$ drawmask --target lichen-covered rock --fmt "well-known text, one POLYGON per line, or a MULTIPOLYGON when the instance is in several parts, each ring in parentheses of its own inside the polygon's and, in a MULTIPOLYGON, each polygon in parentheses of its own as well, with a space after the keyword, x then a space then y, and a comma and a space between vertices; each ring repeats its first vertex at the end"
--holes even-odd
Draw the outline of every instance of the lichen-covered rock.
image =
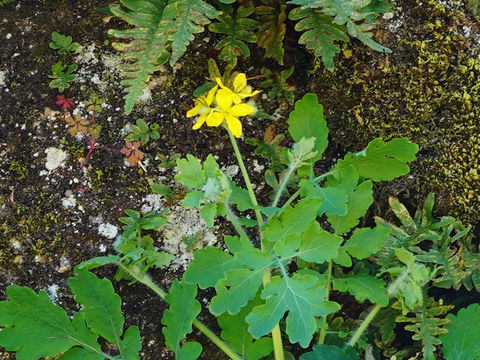
POLYGON ((397 1, 398 10, 394 17, 385 24, 387 29, 377 35, 384 38, 393 51, 392 55, 375 54, 359 47, 352 51, 345 49, 337 71, 331 75, 325 71, 317 74, 312 89, 318 94, 326 109, 332 136, 336 142, 343 144, 349 150, 359 150, 372 139, 380 136, 386 139, 397 137, 407 137, 421 146, 418 160, 413 167, 410 179, 404 180, 389 191, 401 192, 405 190, 404 197, 415 196, 414 203, 431 191, 436 192, 440 211, 473 223, 479 221, 478 210, 480 203, 480 101, 480 54, 478 22, 474 22, 459 2, 441 3, 435 0, 424 1, 421 5, 414 1, 397 1), (394 24, 395 31, 389 30, 389 25, 394 24))

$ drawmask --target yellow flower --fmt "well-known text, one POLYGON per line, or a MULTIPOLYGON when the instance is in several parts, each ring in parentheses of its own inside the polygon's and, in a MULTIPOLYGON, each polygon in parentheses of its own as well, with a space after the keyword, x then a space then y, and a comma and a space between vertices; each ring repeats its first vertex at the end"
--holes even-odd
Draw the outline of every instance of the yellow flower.
POLYGON ((236 138, 240 137, 242 133, 242 125, 238 117, 245 116, 255 113, 256 109, 252 104, 240 103, 234 105, 234 95, 230 89, 221 89, 217 91, 216 100, 218 107, 218 112, 215 112, 214 119, 215 125, 209 125, 212 126, 218 126, 225 120, 228 128, 236 138))
POLYGON ((233 90, 230 88, 225 86, 222 82, 220 78, 215 79, 216 83, 223 89, 231 93, 233 103, 240 104, 244 98, 251 97, 261 92, 257 90, 253 91, 251 86, 247 85, 246 75, 244 73, 240 73, 235 76, 233 83, 233 90))
POLYGON ((186 115, 187 117, 191 117, 199 115, 198 119, 192 128, 195 130, 199 128, 206 122, 210 126, 219 126, 217 125, 212 125, 217 122, 214 120, 215 114, 216 109, 211 107, 215 98, 215 94, 219 86, 214 86, 208 93, 206 96, 201 96, 195 100, 195 107, 189 110, 186 115))

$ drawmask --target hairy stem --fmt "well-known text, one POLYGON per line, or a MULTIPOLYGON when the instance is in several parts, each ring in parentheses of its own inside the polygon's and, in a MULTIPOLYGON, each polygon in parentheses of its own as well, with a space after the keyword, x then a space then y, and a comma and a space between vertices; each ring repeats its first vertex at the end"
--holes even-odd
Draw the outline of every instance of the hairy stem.
POLYGON ((235 138, 229 129, 227 127, 227 131, 235 153, 236 157, 244 179, 250 199, 254 207, 255 215, 256 215, 259 227, 263 227, 263 218, 259 209, 258 208, 258 203, 247 171, 237 143, 235 138))
POLYGON ((227 217, 234 227, 239 235, 248 239, 250 239, 241 225, 239 220, 237 216, 235 215, 227 202, 225 202, 225 206, 226 212, 227 217))
MULTIPOLYGON (((328 261, 327 276, 325 285, 327 292, 325 299, 326 301, 327 299, 328 302, 330 293, 331 287, 332 265, 332 260, 328 261)), ((322 328, 320 332, 318 340, 318 344, 324 344, 325 339, 327 331, 327 329, 323 328, 322 328)), ((321 317, 323 318, 325 325, 327 322, 327 316, 325 315, 321 317)))
MULTIPOLYGON (((262 238, 262 233, 260 230, 263 225, 263 218, 261 213, 258 207, 258 203, 246 168, 236 140, 230 130, 226 128, 231 142, 240 168, 249 194, 250 199, 254 207, 255 214, 257 219, 258 223, 260 238, 262 238)), ((283 344, 281 336, 281 332, 278 322, 277 325, 273 328, 272 332, 272 336, 274 351, 275 360, 284 360, 283 344)), ((270 281, 271 277, 271 269, 265 269, 263 277, 263 287, 270 281)), ((263 242, 261 242, 262 246, 263 249, 263 242)))
MULTIPOLYGON (((199 330, 228 356, 233 360, 243 360, 241 356, 240 356, 206 326, 198 320, 196 319, 191 323, 199 330)), ((153 282, 148 275, 139 273, 124 265, 120 263, 116 263, 120 268, 126 272, 136 280, 142 283, 148 287, 164 300, 166 292, 153 282)))
POLYGON ((291 177, 297 167, 296 164, 290 164, 286 172, 282 177, 282 179, 279 187, 276 192, 275 197, 272 203, 272 207, 276 207, 280 199, 283 192, 287 185, 287 184, 291 177))
POLYGON ((382 306, 376 305, 375 305, 364 320, 362 322, 350 339, 346 345, 354 347, 358 340, 364 332, 380 310, 382 306))

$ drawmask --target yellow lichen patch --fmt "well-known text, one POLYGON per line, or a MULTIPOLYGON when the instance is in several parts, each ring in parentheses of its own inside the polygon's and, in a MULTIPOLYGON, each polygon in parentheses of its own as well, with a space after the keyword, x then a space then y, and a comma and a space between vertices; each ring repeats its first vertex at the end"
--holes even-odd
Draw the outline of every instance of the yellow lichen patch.
POLYGON ((405 188, 405 180, 394 190, 407 192, 411 190, 422 198, 431 191, 436 192, 441 213, 457 216, 466 221, 477 222, 480 205, 480 134, 480 48, 473 35, 480 31, 462 12, 440 4, 435 0, 427 0, 421 7, 405 0, 397 3, 402 9, 397 16, 401 17, 404 25, 390 36, 392 55, 384 56, 359 48, 354 49, 352 58, 340 60, 337 72, 331 75, 327 72, 317 73, 313 91, 319 94, 325 107, 330 113, 328 117, 333 139, 350 150, 361 150, 372 138, 380 136, 386 139, 406 136, 421 146, 418 160, 412 168, 413 179, 408 181, 413 188, 405 188))

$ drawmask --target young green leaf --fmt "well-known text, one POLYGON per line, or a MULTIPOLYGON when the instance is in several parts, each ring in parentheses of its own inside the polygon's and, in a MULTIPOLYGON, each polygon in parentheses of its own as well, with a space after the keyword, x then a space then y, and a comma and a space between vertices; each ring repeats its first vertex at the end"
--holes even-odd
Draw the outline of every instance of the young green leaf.
POLYGON ((37 293, 29 288, 12 285, 7 288, 7 295, 11 300, 0 302, 0 326, 4 328, 0 332, 0 345, 11 351, 16 351, 17 360, 31 360, 63 354, 61 358, 68 360, 101 360, 108 356, 103 353, 97 341, 98 335, 115 344, 120 353, 119 360, 139 360, 138 352, 141 348, 140 335, 137 327, 129 327, 122 337, 124 319, 121 313, 121 299, 114 291, 111 282, 105 279, 100 279, 85 270, 76 270, 76 275, 68 281, 77 301, 83 306, 82 310, 76 313, 71 321, 63 309, 53 304, 44 291, 37 293))
POLYGON ((124 318, 121 312, 121 299, 114 291, 112 284, 109 280, 97 278, 94 274, 84 270, 79 270, 74 278, 68 278, 68 284, 75 296, 75 301, 82 304, 85 319, 90 329, 97 334, 100 335, 112 343, 120 344, 120 337, 123 332, 124 318))
POLYGON ((176 163, 179 173, 175 177, 176 180, 180 182, 184 185, 193 188, 197 189, 201 189, 204 184, 206 179, 200 161, 192 155, 188 154, 186 159, 177 159, 176 163))
POLYGON ((296 102, 294 111, 291 112, 287 121, 289 125, 288 130, 294 141, 298 142, 303 138, 315 137, 315 145, 312 151, 316 151, 317 153, 314 159, 316 160, 320 159, 328 144, 328 129, 324 118, 322 105, 318 103, 317 95, 313 94, 306 94, 303 99, 296 102))
POLYGON ((302 180, 299 185, 300 185, 301 193, 302 197, 309 199, 310 198, 318 198, 322 199, 322 204, 318 211, 318 215, 321 215, 325 213, 328 215, 346 215, 348 210, 347 204, 348 200, 348 197, 344 189, 339 188, 329 187, 321 187, 310 181, 306 180, 302 180))
POLYGON ((239 355, 246 360, 258 360, 270 354, 273 349, 272 339, 267 337, 258 339, 255 342, 252 336, 248 331, 248 325, 245 321, 245 317, 249 314, 254 307, 263 303, 258 297, 252 300, 236 315, 232 315, 225 313, 218 317, 217 322, 222 329, 221 336, 239 355))
POLYGON ((348 292, 355 297, 356 301, 362 302, 366 299, 375 304, 377 304, 383 307, 387 306, 389 302, 389 297, 385 286, 386 284, 384 280, 368 275, 361 274, 343 278, 337 278, 333 280, 333 289, 343 292, 348 292))
POLYGON ((51 34, 52 42, 49 43, 49 47, 56 50, 61 55, 71 51, 71 52, 75 52, 80 46, 80 44, 76 42, 72 42, 72 37, 63 35, 55 31, 54 30, 51 34))
POLYGON ((285 211, 278 217, 274 217, 269 220, 264 229, 265 239, 271 243, 277 242, 293 233, 301 233, 306 230, 317 216, 317 211, 321 204, 321 199, 317 198, 300 200, 295 207, 287 207, 285 211))
POLYGON ((196 285, 192 285, 181 282, 175 279, 171 286, 168 294, 166 295, 165 300, 170 306, 168 310, 165 310, 162 320, 162 324, 166 326, 162 330, 166 340, 166 344, 175 354, 175 359, 189 360, 193 360, 197 359, 203 349, 200 344, 196 342, 188 342, 181 346, 181 342, 186 338, 184 337, 192 331, 192 323, 200 313, 201 307, 200 303, 195 299, 197 292, 196 285))
POLYGON ((365 150, 355 154, 349 153, 335 165, 335 169, 339 170, 347 166, 352 165, 355 167, 359 175, 364 178, 371 178, 374 182, 390 180, 408 173, 410 169, 407 163, 416 159, 415 155, 418 151, 418 145, 411 143, 407 138, 397 138, 385 143, 380 137, 371 141, 365 150))
POLYGON ((360 228, 355 230, 344 246, 345 250, 352 256, 358 259, 364 259, 377 252, 380 251, 390 232, 391 228, 382 225, 378 225, 374 228, 360 228))
POLYGON ((52 303, 46 292, 40 290, 38 294, 29 288, 10 284, 7 288, 7 295, 10 300, 0 302, 0 326, 4 328, 0 332, 0 345, 9 351, 16 351, 17 359, 26 360, 33 360, 48 356, 55 356, 76 346, 85 346, 88 352, 96 355, 101 354, 100 346, 97 342, 97 336, 86 328, 85 324, 80 321, 71 322, 65 311, 52 303))
POLYGON ((478 340, 478 334, 480 334, 480 304, 472 304, 467 307, 459 310, 457 315, 450 314, 446 317, 452 322, 444 327, 449 331, 447 333, 440 336, 441 343, 443 344, 442 351, 446 360, 468 360, 477 359, 480 355, 480 343, 478 340))
POLYGON ((306 261, 313 262, 320 264, 335 258, 338 256, 338 250, 343 241, 342 237, 328 233, 320 227, 319 223, 315 221, 310 226, 303 234, 301 243, 298 251, 297 256, 306 261))
POLYGON ((216 247, 208 247, 195 251, 193 260, 189 265, 184 275, 185 281, 192 283, 198 284, 200 288, 204 289, 209 287, 213 287, 219 280, 225 278, 225 273, 233 269, 241 269, 245 267, 240 261, 229 254, 216 247))
POLYGON ((148 0, 133 1, 129 0, 121 0, 120 3, 125 6, 128 10, 116 6, 110 7, 111 12, 118 18, 135 27, 122 30, 109 29, 108 34, 120 39, 130 39, 130 43, 118 42, 113 42, 112 46, 118 51, 123 53, 122 58, 124 62, 121 68, 124 79, 122 83, 126 88, 127 93, 124 97, 125 101, 125 111, 128 115, 133 109, 134 105, 147 87, 152 74, 160 69, 170 56, 168 49, 168 36, 174 28, 170 17, 165 15, 165 8, 168 2, 163 0, 152 2, 148 0))
POLYGON ((292 278, 275 276, 271 280, 265 287, 261 294, 261 298, 266 299, 265 305, 256 306, 246 318, 247 323, 250 323, 249 332, 256 337, 260 337, 269 333, 288 311, 288 315, 286 321, 286 331, 289 336, 290 342, 295 343, 299 343, 303 348, 308 346, 316 329, 316 316, 324 316, 340 309, 340 307, 337 303, 324 300, 327 293, 325 287, 319 284, 319 279, 311 275, 300 275, 296 274, 292 278))
POLYGON ((238 313, 250 300, 254 298, 262 284, 264 270, 273 264, 271 254, 264 253, 250 245, 250 248, 245 248, 235 253, 235 258, 243 264, 246 268, 240 269, 232 269, 225 273, 224 279, 218 281, 215 287, 217 295, 212 298, 210 306, 210 312, 217 316, 222 314, 227 311, 233 315, 238 313))
POLYGON ((357 185, 359 176, 353 165, 341 169, 333 176, 328 177, 326 186, 343 190, 347 194, 348 198, 347 206, 348 210, 345 215, 327 215, 327 219, 334 229, 336 234, 341 234, 345 233, 354 227, 359 223, 359 218, 362 217, 373 202, 373 186, 370 180, 365 181, 357 185))

